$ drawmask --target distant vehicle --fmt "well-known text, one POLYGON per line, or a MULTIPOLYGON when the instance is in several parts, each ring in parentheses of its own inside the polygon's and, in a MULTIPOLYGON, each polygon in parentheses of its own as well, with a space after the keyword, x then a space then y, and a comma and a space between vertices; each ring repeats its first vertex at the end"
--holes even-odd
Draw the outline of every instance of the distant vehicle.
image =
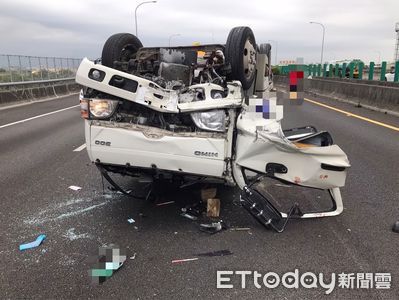
POLYGON ((353 77, 354 78, 359 78, 359 66, 362 62, 363 63, 360 59, 354 59, 348 64, 346 69, 345 76, 347 78, 349 78, 350 72, 350 63, 352 63, 354 64, 353 77))
POLYGON ((359 78, 359 67, 360 63, 364 63, 359 59, 352 59, 354 60, 349 60, 331 61, 327 64, 326 73, 326 77, 330 77, 334 76, 335 75, 336 65, 337 63, 339 65, 338 70, 338 77, 342 78, 343 77, 349 78, 350 76, 350 64, 353 63, 354 67, 353 74, 353 78, 359 78), (333 65, 332 72, 331 76, 330 75, 330 69, 329 71, 330 64, 333 65), (343 64, 346 63, 346 66, 344 72, 343 69, 343 64))
POLYGON ((394 77, 395 73, 394 75, 395 72, 394 67, 391 67, 391 68, 390 72, 385 75, 385 81, 392 82, 394 81, 394 77))

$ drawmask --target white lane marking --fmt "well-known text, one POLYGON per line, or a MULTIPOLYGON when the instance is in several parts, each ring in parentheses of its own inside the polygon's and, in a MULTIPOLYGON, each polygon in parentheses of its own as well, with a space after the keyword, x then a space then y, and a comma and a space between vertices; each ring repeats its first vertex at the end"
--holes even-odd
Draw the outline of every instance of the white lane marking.
POLYGON ((72 151, 74 152, 79 152, 86 148, 86 143, 83 144, 77 148, 72 151))
POLYGON ((65 111, 79 106, 81 105, 76 105, 62 109, 54 111, 40 115, 29 118, 22 120, 10 123, 3 125, 0 126, 0 129, 14 125, 26 122, 39 118, 54 114, 60 112, 65 111))

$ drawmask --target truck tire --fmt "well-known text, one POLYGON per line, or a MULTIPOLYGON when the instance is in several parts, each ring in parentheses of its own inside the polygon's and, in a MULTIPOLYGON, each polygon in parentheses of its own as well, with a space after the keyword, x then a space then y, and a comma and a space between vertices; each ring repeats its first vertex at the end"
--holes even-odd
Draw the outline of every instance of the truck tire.
POLYGON ((231 72, 228 76, 228 80, 239 80, 241 83, 244 90, 248 90, 251 86, 256 76, 256 49, 257 47, 254 35, 252 31, 249 27, 236 27, 230 30, 227 40, 225 50, 226 63, 229 63, 231 67, 231 72))
POLYGON ((143 47, 141 41, 135 36, 129 33, 119 33, 115 34, 108 38, 104 45, 101 59, 104 66, 110 67, 114 67, 114 62, 117 61, 127 62, 132 58, 139 48, 143 47))

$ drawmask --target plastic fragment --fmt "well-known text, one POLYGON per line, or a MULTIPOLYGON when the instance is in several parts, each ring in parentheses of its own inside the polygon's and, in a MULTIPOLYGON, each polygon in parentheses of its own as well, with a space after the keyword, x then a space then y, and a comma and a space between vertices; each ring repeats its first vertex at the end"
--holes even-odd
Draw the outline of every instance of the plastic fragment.
POLYGON ((69 189, 76 191, 78 191, 82 189, 81 187, 72 185, 68 187, 70 188, 69 189))
POLYGON ((198 206, 198 204, 195 204, 195 206, 181 208, 181 212, 182 212, 180 215, 187 218, 191 220, 197 220, 201 213, 200 209, 196 206, 198 206))
POLYGON ((135 221, 133 218, 132 218, 130 218, 126 220, 131 224, 136 222, 135 221))
POLYGON ((184 213, 188 213, 189 214, 197 217, 201 215, 205 210, 201 203, 195 203, 194 205, 182 208, 181 207, 181 211, 184 213))
POLYGON ((223 222, 222 219, 221 221, 208 224, 200 224, 200 230, 207 233, 212 234, 214 234, 221 231, 221 230, 226 229, 226 227, 223 222))
POLYGON ((19 245, 19 250, 21 250, 21 251, 37 247, 45 240, 46 236, 47 235, 42 234, 38 236, 35 241, 28 243, 19 245))
MULTIPOLYGON (((116 194, 122 195, 124 194, 120 191, 116 191, 116 194)), ((127 190, 126 193, 129 193, 127 194, 131 193, 131 190, 127 190)), ((115 189, 114 188, 114 190, 115 190, 115 189)))
POLYGON ((186 259, 182 259, 172 260, 172 263, 178 263, 192 261, 198 260, 198 258, 190 258, 186 259))
POLYGON ((248 231, 252 229, 248 227, 247 227, 234 227, 229 229, 232 231, 248 231))
POLYGON ((185 217, 191 220, 196 220, 199 219, 195 216, 191 215, 187 213, 182 213, 181 216, 185 217))

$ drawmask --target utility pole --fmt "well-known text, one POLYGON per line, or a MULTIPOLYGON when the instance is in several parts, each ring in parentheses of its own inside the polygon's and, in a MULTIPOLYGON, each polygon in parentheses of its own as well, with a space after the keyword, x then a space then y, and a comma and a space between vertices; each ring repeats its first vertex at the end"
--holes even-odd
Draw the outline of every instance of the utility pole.
POLYGON ((140 3, 136 6, 135 10, 134 15, 135 13, 135 32, 137 38, 138 36, 137 15, 137 9, 142 5, 151 3, 155 3, 158 1, 145 1, 140 3))
POLYGON ((323 59, 324 45, 325 31, 325 27, 322 23, 316 22, 311 21, 310 24, 316 24, 321 26, 323 30, 322 40, 321 55, 321 60, 320 64, 323 65, 323 59))

